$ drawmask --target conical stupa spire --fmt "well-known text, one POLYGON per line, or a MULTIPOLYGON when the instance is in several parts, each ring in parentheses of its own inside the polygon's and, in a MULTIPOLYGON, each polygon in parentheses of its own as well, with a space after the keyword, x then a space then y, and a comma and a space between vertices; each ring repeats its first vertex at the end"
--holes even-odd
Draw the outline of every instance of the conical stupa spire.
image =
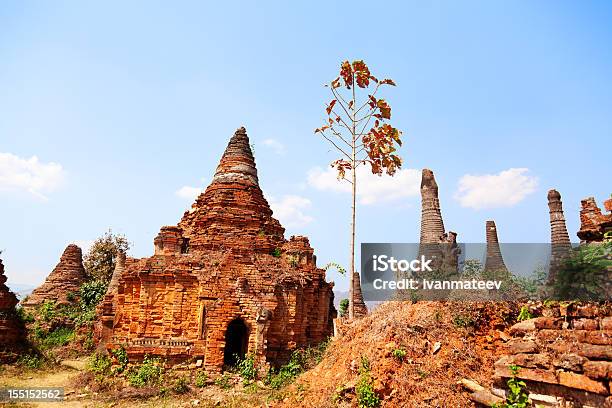
POLYGON ((73 244, 69 244, 65 249, 57 265, 47 277, 44 283, 32 292, 26 301, 22 302, 22 306, 31 307, 43 303, 48 300, 53 300, 60 304, 65 304, 74 302, 70 298, 69 293, 76 294, 86 279, 86 275, 82 260, 82 252, 81 248, 73 244))
POLYGON ((499 244, 495 221, 491 220, 486 221, 486 258, 484 268, 485 271, 495 271, 500 272, 507 271, 507 269, 503 259, 499 244))
POLYGON ((560 193, 556 190, 552 189, 548 193, 548 203, 550 216, 551 238, 551 243, 560 249, 564 248, 568 250, 571 246, 569 235, 567 231, 560 193))
POLYGON ((368 314, 368 310, 363 298, 362 292, 360 284, 360 275, 356 271, 353 275, 353 287, 354 293, 353 297, 354 311, 354 318, 360 318, 365 316, 368 314))
POLYGON ((272 211, 259 186, 255 162, 245 128, 241 127, 232 136, 218 165, 211 183, 192 206, 191 210, 185 213, 179 225, 184 243, 188 242, 190 250, 225 248, 248 249, 254 251, 270 253, 284 241, 284 230, 278 221, 272 217, 272 211))
POLYGON ((439 243, 441 238, 444 234, 444 223, 441 215, 440 204, 438 196, 438 187, 433 172, 428 169, 423 169, 422 173, 421 190, 421 199, 422 211, 421 222, 420 243, 439 243))
POLYGON ((229 142, 214 175, 212 183, 234 183, 258 185, 258 178, 254 158, 251 150, 248 136, 244 127, 240 127, 235 133, 229 142))
POLYGON ((563 262, 563 260, 569 253, 571 246, 569 235, 567 231, 560 193, 556 190, 552 189, 547 194, 550 217, 551 239, 551 256, 549 273, 548 278, 549 282, 554 282, 556 275, 563 262))

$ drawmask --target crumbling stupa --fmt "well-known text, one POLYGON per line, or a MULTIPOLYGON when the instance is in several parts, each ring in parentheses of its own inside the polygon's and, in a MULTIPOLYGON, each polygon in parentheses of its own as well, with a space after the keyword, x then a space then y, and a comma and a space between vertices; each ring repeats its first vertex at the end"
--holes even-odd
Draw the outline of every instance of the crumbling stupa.
POLYGON ((612 197, 604 202, 604 207, 609 214, 603 214, 601 210, 597 205, 594 197, 589 197, 582 200, 581 203, 580 219, 581 225, 578 235, 582 242, 599 242, 603 241, 605 234, 612 231, 612 197))
POLYGON ((334 315, 332 283, 325 282, 325 270, 316 267, 316 258, 307 238, 295 235, 289 240, 284 239, 284 228, 272 216, 272 212, 259 186, 257 172, 245 128, 239 128, 230 140, 211 183, 185 214, 177 226, 164 226, 154 240, 155 252, 153 257, 127 261, 121 272, 113 299, 106 298, 102 310, 107 349, 124 347, 132 361, 151 355, 163 356, 169 364, 191 360, 198 361, 208 370, 219 371, 226 365, 234 364, 237 358, 249 353, 262 363, 280 364, 286 361, 294 349, 323 341, 332 333, 334 315))
POLYGON ((80 288, 86 279, 85 271, 82 260, 82 252, 81 248, 73 244, 69 244, 66 248, 63 253, 58 264, 48 276, 43 284, 37 288, 22 302, 22 306, 28 308, 34 307, 48 301, 56 302, 56 304, 67 304, 72 302, 68 298, 72 295, 77 296, 80 288))
POLYGON ((438 187, 433 172, 428 169, 422 169, 421 194, 421 221, 419 254, 424 255, 429 259, 433 259, 431 264, 434 269, 440 269, 452 273, 456 273, 458 266, 458 258, 461 251, 458 246, 456 241, 457 233, 450 231, 446 234, 441 213, 438 195, 438 187))
POLYGON ((551 189, 547 194, 550 218, 551 240, 551 256, 548 277, 548 282, 552 284, 555 280, 557 273, 562 266, 564 259, 569 255, 571 248, 571 244, 567 228, 560 194, 557 190, 551 189))
POLYGON ((499 243, 495 221, 489 219, 486 223, 486 255, 484 267, 484 270, 490 272, 496 272, 507 273, 508 271, 503 259, 499 243))
POLYGON ((19 351, 23 347, 24 335, 24 330, 23 325, 17 315, 15 307, 18 303, 18 299, 14 293, 10 291, 6 284, 7 279, 4 273, 4 265, 0 258, 0 362, 11 362, 16 358, 19 351))

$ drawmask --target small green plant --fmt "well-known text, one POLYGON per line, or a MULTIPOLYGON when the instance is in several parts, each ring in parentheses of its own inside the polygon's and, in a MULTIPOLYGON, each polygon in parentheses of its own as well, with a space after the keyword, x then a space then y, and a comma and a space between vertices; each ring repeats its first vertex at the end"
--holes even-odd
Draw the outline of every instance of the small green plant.
POLYGON ((299 264, 299 258, 295 255, 290 255, 288 259, 291 266, 291 267, 296 268, 299 264))
POLYGON ((73 329, 66 327, 61 327, 47 334, 42 340, 40 346, 45 349, 64 346, 70 342, 75 338, 75 334, 73 329))
POLYGON ((331 268, 335 268, 341 275, 345 275, 346 273, 346 269, 339 264, 335 262, 331 262, 327 264, 322 268, 326 271, 331 268))
POLYGON ((163 362, 158 358, 154 358, 146 355, 142 364, 135 370, 128 375, 128 379, 131 385, 137 387, 142 387, 146 385, 157 384, 161 381, 163 373, 163 362))
POLYGON ((41 367, 43 363, 43 360, 39 356, 32 354, 25 354, 21 356, 20 356, 18 360, 17 361, 17 365, 21 366, 28 369, 37 369, 41 367))
POLYGON ((527 408, 531 406, 526 388, 526 383, 516 378, 517 377, 520 367, 511 364, 509 367, 513 376, 507 382, 509 390, 506 396, 506 401, 503 403, 493 405, 493 408, 527 408))
POLYGON ((42 320, 46 322, 49 322, 54 319, 56 315, 55 310, 55 302, 51 301, 45 301, 44 303, 39 306, 37 311, 42 320))
POLYGON ((201 388, 205 387, 208 380, 208 376, 206 372, 203 370, 201 370, 197 372, 195 379, 195 386, 199 388, 201 388))
POLYGON ((113 373, 118 374, 124 372, 128 365, 129 361, 128 357, 127 352, 123 346, 120 347, 111 351, 111 353, 115 358, 118 364, 117 366, 113 368, 113 373))
POLYGON ((215 385, 225 390, 230 389, 232 385, 231 384, 231 379, 228 373, 224 373, 224 374, 220 376, 215 379, 215 385))
POLYGON ((16 310, 18 318, 25 324, 32 323, 35 321, 34 315, 22 307, 18 307, 16 310))
POLYGON ((183 394, 189 391, 188 381, 186 377, 182 376, 178 378, 177 378, 172 388, 173 391, 177 394, 183 394))
POLYGON ((401 362, 404 361, 405 358, 407 354, 406 350, 405 350, 402 348, 397 348, 399 349, 394 349, 391 354, 397 360, 401 362))
POLYGON ((109 357, 103 354, 99 353, 94 353, 90 358, 88 362, 88 367, 89 371, 99 375, 105 375, 109 373, 112 363, 109 357))
POLYGON ((454 316, 452 321, 454 326, 460 328, 466 328, 473 325, 474 321, 472 317, 468 315, 464 314, 459 314, 454 316))
POLYGON ((361 361, 360 376, 355 388, 357 399, 358 408, 374 408, 379 407, 381 402, 380 398, 373 388, 373 380, 371 376, 371 369, 369 360, 366 356, 362 356, 361 361))
POLYGON ((281 252, 280 248, 275 248, 272 252, 272 256, 276 258, 280 258, 281 256, 281 252))
POLYGON ((349 304, 349 299, 345 299, 347 298, 340 300, 339 309, 339 314, 341 317, 345 317, 347 315, 349 304))
POLYGON ((249 384, 255 379, 257 375, 257 371, 255 363, 255 356, 250 353, 242 359, 238 359, 238 364, 237 366, 240 374, 243 380, 244 386, 249 384))
POLYGON ((528 307, 526 306, 522 306, 519 314, 517 318, 518 323, 519 322, 531 319, 533 317, 530 312, 528 307))

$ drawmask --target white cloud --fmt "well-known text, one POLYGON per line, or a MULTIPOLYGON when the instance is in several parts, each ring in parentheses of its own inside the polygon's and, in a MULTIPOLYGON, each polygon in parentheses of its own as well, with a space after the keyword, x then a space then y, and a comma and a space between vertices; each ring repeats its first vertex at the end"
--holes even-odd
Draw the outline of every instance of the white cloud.
POLYGON ((288 228, 297 228, 305 226, 313 221, 313 217, 306 215, 303 211, 311 207, 312 203, 309 199, 296 195, 284 195, 281 200, 277 200, 273 197, 270 197, 269 201, 275 217, 280 221, 282 225, 288 228))
POLYGON ((183 199, 191 201, 195 201, 195 199, 203 192, 202 188, 198 187, 188 186, 184 186, 175 192, 175 195, 183 199))
POLYGON ((528 175, 529 169, 525 168, 511 168, 496 174, 474 175, 467 174, 461 177, 459 181, 458 189, 454 196, 455 199, 459 201, 462 206, 477 209, 483 209, 501 207, 510 207, 520 202, 528 195, 536 190, 538 184, 538 180, 535 176, 528 175))
MULTIPOLYGON (((370 169, 364 166, 357 167, 357 195, 358 199, 361 204, 367 205, 400 200, 409 197, 418 196, 420 191, 421 171, 416 169, 399 169, 393 177, 386 175, 378 176, 371 173, 370 169)), ((337 171, 331 167, 324 171, 318 167, 308 171, 307 181, 309 185, 321 191, 344 192, 346 193, 351 191, 351 184, 344 180, 337 180, 337 171)))
POLYGON ((63 182, 65 178, 65 172, 60 164, 51 162, 47 163, 40 162, 36 156, 24 159, 10 153, 0 153, 0 190, 11 191, 15 191, 23 190, 42 200, 47 201, 48 197, 44 194, 54 192, 63 182))
POLYGON ((270 139, 265 139, 262 143, 266 146, 270 148, 277 154, 281 155, 285 154, 286 150, 284 145, 278 141, 274 139, 268 138, 270 139))

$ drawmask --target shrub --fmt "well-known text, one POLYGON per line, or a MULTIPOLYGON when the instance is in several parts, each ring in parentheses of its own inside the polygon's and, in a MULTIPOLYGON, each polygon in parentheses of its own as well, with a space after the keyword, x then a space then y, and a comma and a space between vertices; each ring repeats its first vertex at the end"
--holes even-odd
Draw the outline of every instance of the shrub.
POLYGON ((195 383, 196 387, 201 388, 205 387, 208 379, 208 375, 205 371, 201 370, 196 374, 195 383))
POLYGON ((111 361, 109 357, 103 354, 99 353, 94 353, 90 358, 88 362, 88 369, 94 373, 100 375, 104 375, 110 372, 111 365, 111 361))
POLYGON ((529 308, 526 306, 522 306, 519 314, 517 318, 518 323, 519 322, 530 319, 533 317, 529 311, 529 308))
POLYGON ((292 382, 300 374, 306 369, 310 368, 317 364, 321 361, 328 346, 332 340, 328 339, 325 341, 321 342, 318 346, 295 350, 292 354, 288 363, 282 366, 278 369, 270 369, 265 380, 265 383, 274 389, 278 389, 292 382))
POLYGON ((370 363, 367 357, 363 356, 361 359, 360 376, 355 388, 357 399, 358 408, 375 408, 379 406, 381 402, 380 398, 375 391, 373 387, 373 380, 370 372, 371 370, 370 363))
POLYGON ((397 360, 401 362, 404 360, 407 354, 406 350, 405 350, 401 348, 397 348, 399 349, 394 349, 391 354, 397 360))
POLYGON ((215 379, 215 385, 216 385, 223 389, 227 389, 231 388, 231 383, 229 375, 226 372, 222 375, 215 379))
POLYGON ((281 252, 280 248, 275 248, 272 252, 272 256, 276 258, 280 258, 281 256, 281 252))
POLYGON ((172 388, 173 391, 178 394, 183 394, 189 391, 188 381, 187 381, 186 377, 182 376, 178 378, 177 378, 172 388))
POLYGON ((118 365, 113 369, 113 373, 121 374, 127 368, 129 361, 127 353, 124 347, 120 346, 119 348, 110 351, 113 356, 114 356, 117 361, 118 365))
POLYGON ((163 368, 162 361, 158 358, 154 358, 146 355, 142 364, 134 371, 128 375, 128 379, 131 385, 139 387, 152 384, 156 384, 161 381, 163 373, 163 368))
POLYGON ((348 309, 349 305, 349 299, 345 299, 347 298, 340 300, 339 309, 339 314, 341 317, 345 317, 347 314, 348 309))
POLYGON ((472 317, 466 314, 458 314, 453 317, 453 321, 452 321, 454 326, 460 328, 465 328, 474 325, 474 321, 472 317))
POLYGON ((20 356, 17 361, 17 365, 21 366, 28 369, 37 369, 41 367, 43 363, 43 361, 41 357, 37 355, 33 354, 25 354, 21 356, 20 356))
POLYGON ((494 404, 492 408, 526 408, 531 406, 526 388, 526 383, 516 378, 520 367, 511 364, 510 369, 512 373, 512 377, 507 382, 509 389, 505 402, 501 404, 494 404))
POLYGON ((34 315, 32 314, 22 307, 20 307, 16 309, 16 310, 18 318, 24 323, 33 323, 35 320, 34 315))
POLYGON ((245 385, 249 384, 251 381, 255 380, 257 374, 257 370, 255 364, 255 356, 252 354, 248 354, 245 358, 239 359, 238 364, 238 369, 241 376, 245 385))
POLYGON ((46 322, 50 322, 52 320, 56 317, 55 304, 55 302, 51 301, 45 301, 44 303, 39 306, 38 307, 37 311, 42 320, 46 322))
POLYGON ((66 327, 61 327, 49 333, 42 339, 41 344, 41 348, 50 348, 63 346, 67 344, 73 340, 75 336, 74 330, 70 328, 66 327))

